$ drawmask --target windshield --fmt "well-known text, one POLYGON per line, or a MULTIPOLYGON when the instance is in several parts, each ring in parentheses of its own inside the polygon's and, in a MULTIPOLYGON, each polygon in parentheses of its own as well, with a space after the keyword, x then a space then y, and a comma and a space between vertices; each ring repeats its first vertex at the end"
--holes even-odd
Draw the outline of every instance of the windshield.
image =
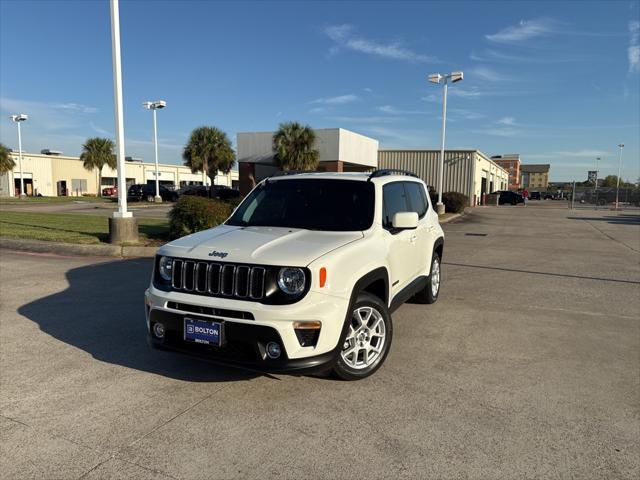
POLYGON ((227 221, 227 225, 242 226, 267 226, 336 231, 351 231, 366 230, 372 225, 374 210, 374 188, 373 183, 362 181, 321 179, 270 180, 257 187, 238 208, 231 218, 227 221))

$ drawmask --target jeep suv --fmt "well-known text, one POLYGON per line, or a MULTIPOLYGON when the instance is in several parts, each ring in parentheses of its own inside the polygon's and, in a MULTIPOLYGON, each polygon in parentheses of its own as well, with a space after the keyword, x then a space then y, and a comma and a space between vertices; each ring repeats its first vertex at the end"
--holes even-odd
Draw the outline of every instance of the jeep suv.
POLYGON ((378 170, 372 173, 292 173, 271 177, 259 183, 222 225, 181 238, 161 247, 156 256, 151 282, 145 296, 147 328, 152 346, 177 350, 222 362, 269 371, 303 373, 334 371, 341 379, 354 380, 369 376, 382 365, 390 349, 393 332, 391 313, 411 297, 421 303, 435 303, 440 290, 444 235, 427 193, 426 185, 412 173, 394 170, 378 170))

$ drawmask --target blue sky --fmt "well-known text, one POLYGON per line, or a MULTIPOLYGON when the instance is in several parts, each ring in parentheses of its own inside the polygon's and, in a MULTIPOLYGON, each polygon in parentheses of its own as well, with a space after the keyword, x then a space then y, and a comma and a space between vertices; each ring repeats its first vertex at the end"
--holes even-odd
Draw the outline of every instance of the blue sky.
MULTIPOLYGON (((552 180, 584 179, 600 155, 602 175, 617 173, 617 143, 625 143, 623 177, 635 181, 640 174, 640 1, 576 2, 285 2, 121 1, 120 10, 127 154, 153 160, 151 116, 141 105, 144 100, 165 99, 169 106, 158 114, 161 162, 179 163, 182 147, 193 127, 215 124, 234 139, 237 132, 274 130, 280 121, 297 120, 317 128, 342 127, 379 139, 382 147, 439 148, 441 89, 426 82, 426 74, 463 69, 466 79, 450 88, 446 146, 478 148, 487 154, 520 153, 525 163, 552 163, 552 180)), ((109 1, 28 1, 0 0, 0 141, 17 149, 16 131, 7 114, 21 112, 31 114, 23 129, 25 150, 55 149, 76 155, 88 136, 114 136, 109 1)))

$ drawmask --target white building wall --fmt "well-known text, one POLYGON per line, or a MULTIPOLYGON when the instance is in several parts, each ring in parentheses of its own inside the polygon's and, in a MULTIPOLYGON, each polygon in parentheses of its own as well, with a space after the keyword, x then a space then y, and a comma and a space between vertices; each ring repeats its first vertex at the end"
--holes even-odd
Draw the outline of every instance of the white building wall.
MULTIPOLYGON (((33 154, 24 152, 22 161, 25 178, 32 178, 34 191, 45 196, 57 196, 57 182, 65 181, 68 195, 96 194, 103 188, 110 185, 104 183, 98 188, 98 170, 87 171, 78 157, 33 154), (86 181, 86 191, 74 191, 72 185, 74 179, 86 181)), ((173 182, 178 187, 181 181, 192 182, 203 182, 203 175, 199 173, 193 174, 189 168, 183 165, 159 164, 160 179, 173 182)), ((147 180, 155 180, 155 164, 139 162, 125 162, 125 174, 127 181, 135 183, 147 183, 147 180)), ((17 154, 11 154, 17 164, 13 171, 8 173, 3 180, 0 195, 7 196, 15 196, 14 180, 19 178, 19 168, 17 154)), ((218 173, 215 184, 231 186, 233 180, 238 180, 238 170, 233 170, 228 174, 218 173)), ((102 178, 117 177, 116 170, 105 166, 102 171, 102 178)), ((206 177, 206 185, 210 184, 210 180, 206 177)))
POLYGON ((339 129, 339 154, 338 159, 344 162, 355 164, 368 166, 372 168, 376 168, 378 164, 378 155, 379 143, 377 140, 343 129, 339 129))

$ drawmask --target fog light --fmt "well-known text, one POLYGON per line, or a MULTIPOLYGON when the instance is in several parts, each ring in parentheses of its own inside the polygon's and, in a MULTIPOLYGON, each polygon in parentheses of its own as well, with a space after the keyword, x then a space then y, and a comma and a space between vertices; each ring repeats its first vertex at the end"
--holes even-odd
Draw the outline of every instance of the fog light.
POLYGON ((153 327, 153 333, 155 337, 160 338, 164 338, 165 334, 165 328, 163 324, 161 323, 155 323, 153 327))
POLYGON ((271 342, 267 343, 266 348, 267 356, 271 359, 276 359, 280 357, 281 353, 281 348, 279 344, 275 342, 271 342))

